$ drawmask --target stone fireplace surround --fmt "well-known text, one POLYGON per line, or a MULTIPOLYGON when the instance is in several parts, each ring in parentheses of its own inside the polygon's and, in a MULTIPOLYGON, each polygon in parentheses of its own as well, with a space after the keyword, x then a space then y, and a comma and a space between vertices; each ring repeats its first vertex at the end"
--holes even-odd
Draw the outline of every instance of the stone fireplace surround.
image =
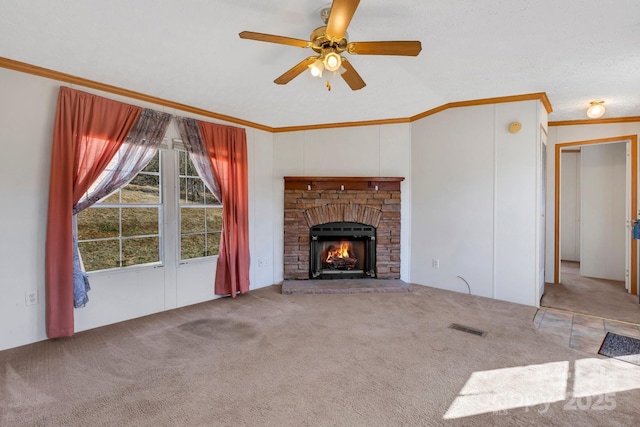
POLYGON ((331 222, 356 222, 376 227, 376 267, 378 279, 400 279, 400 249, 401 196, 400 187, 403 177, 301 177, 284 177, 285 184, 284 199, 284 280, 309 280, 309 229, 314 226, 331 222))

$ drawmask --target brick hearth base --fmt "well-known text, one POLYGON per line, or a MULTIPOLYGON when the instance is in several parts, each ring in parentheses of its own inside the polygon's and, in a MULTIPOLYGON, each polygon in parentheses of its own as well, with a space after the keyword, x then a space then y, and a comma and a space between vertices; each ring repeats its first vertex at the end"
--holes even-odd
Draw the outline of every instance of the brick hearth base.
POLYGON ((404 178, 304 177, 285 177, 284 212, 284 279, 309 279, 309 227, 330 222, 356 222, 376 227, 376 261, 377 279, 400 279, 400 232, 401 212, 400 183, 404 178))
POLYGON ((389 293, 412 292, 412 286, 401 280, 396 279, 384 280, 366 278, 362 279, 317 280, 284 280, 281 293, 286 295, 309 294, 340 294, 363 293, 389 293))

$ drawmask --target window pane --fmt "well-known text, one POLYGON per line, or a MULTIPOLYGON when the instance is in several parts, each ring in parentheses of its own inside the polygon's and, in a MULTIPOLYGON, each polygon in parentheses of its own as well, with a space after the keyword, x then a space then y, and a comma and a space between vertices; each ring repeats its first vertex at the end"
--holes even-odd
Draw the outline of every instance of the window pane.
POLYGON ((79 248, 82 256, 82 260, 84 264, 86 271, 93 271, 120 267, 119 256, 119 240, 105 240, 103 241, 79 242, 79 248))
POLYGON ((202 180, 198 178, 180 178, 180 204, 203 204, 204 200, 204 184, 202 180))
POLYGON ((181 259, 198 258, 217 254, 219 249, 219 234, 222 224, 222 210, 217 207, 222 205, 205 186, 187 152, 179 152, 179 179, 180 183, 179 198, 180 207, 181 259), (203 206, 211 206, 206 208, 203 206))
POLYGON ((205 208, 181 208, 181 234, 192 233, 203 233, 205 230, 205 208))
MULTIPOLYGON (((160 176, 162 172, 161 155, 158 150, 143 170, 126 185, 106 197, 77 216, 77 230, 82 257, 87 271, 92 271, 125 267, 138 264, 156 263, 161 262, 160 240, 162 199, 161 182, 160 176), (108 204, 117 207, 102 207, 108 204)), ((115 156, 108 168, 116 168, 118 160, 115 156)))
POLYGON ((205 187, 205 202, 203 202, 207 205, 220 205, 220 203, 214 195, 205 187))
POLYGON ((159 176, 155 175, 149 175, 139 174, 128 184, 122 188, 122 203, 146 203, 155 204, 160 203, 159 184, 159 176))
POLYGON ((203 204, 204 200, 204 185, 202 180, 198 178, 187 178, 187 203, 196 204, 203 204))
POLYGON ((180 178, 180 186, 179 203, 182 204, 186 204, 187 202, 186 196, 187 194, 187 179, 185 178, 180 178))
POLYGON ((179 151, 179 175, 183 176, 186 175, 186 165, 187 163, 188 153, 184 151, 179 151))
POLYGON ((206 256, 205 249, 205 234, 195 234, 193 235, 185 235, 181 236, 181 259, 199 258, 200 257, 206 256))
POLYGON ((122 243, 123 259, 123 267, 132 265, 158 262, 160 261, 159 252, 159 237, 150 237, 148 238, 143 238, 123 239, 122 243))
POLYGON ((143 170, 143 172, 159 172, 160 168, 160 155, 159 149, 154 156, 143 170))
POLYGON ((207 245, 208 253, 209 256, 216 255, 218 255, 219 251, 220 241, 220 234, 221 233, 218 232, 214 233, 207 233, 206 237, 207 241, 207 245))
POLYGON ((101 199, 100 203, 111 204, 118 204, 119 202, 120 191, 118 190, 117 190, 102 200, 101 199))
POLYGON ((199 176, 188 154, 188 152, 186 158, 187 166, 186 175, 190 176, 195 177, 199 176))
POLYGON ((155 235, 159 234, 158 229, 158 208, 122 208, 122 236, 128 236, 155 235))
POLYGON ((79 240, 90 239, 115 237, 119 236, 119 208, 88 208, 77 214, 77 227, 79 240))
POLYGON ((222 227, 222 208, 206 208, 206 218, 207 230, 208 232, 221 231, 222 227))

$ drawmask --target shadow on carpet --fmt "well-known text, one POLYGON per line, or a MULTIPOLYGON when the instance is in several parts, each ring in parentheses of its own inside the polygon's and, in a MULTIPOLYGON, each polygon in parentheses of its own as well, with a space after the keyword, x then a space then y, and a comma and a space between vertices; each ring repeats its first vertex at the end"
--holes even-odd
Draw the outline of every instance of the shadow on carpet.
POLYGON ((634 364, 640 366, 640 340, 638 339, 616 334, 611 332, 608 332, 598 352, 599 354, 634 364))

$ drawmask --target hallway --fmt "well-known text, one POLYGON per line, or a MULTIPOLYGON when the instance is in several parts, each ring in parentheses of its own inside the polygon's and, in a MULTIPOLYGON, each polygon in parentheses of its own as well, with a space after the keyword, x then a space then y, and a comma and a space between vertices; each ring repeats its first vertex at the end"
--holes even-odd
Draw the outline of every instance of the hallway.
POLYGON ((623 282, 579 276, 579 263, 571 261, 562 261, 561 268, 561 284, 545 284, 545 291, 541 301, 541 306, 575 313, 579 313, 602 318, 632 323, 640 325, 640 304, 638 304, 638 296, 627 293, 623 282))

